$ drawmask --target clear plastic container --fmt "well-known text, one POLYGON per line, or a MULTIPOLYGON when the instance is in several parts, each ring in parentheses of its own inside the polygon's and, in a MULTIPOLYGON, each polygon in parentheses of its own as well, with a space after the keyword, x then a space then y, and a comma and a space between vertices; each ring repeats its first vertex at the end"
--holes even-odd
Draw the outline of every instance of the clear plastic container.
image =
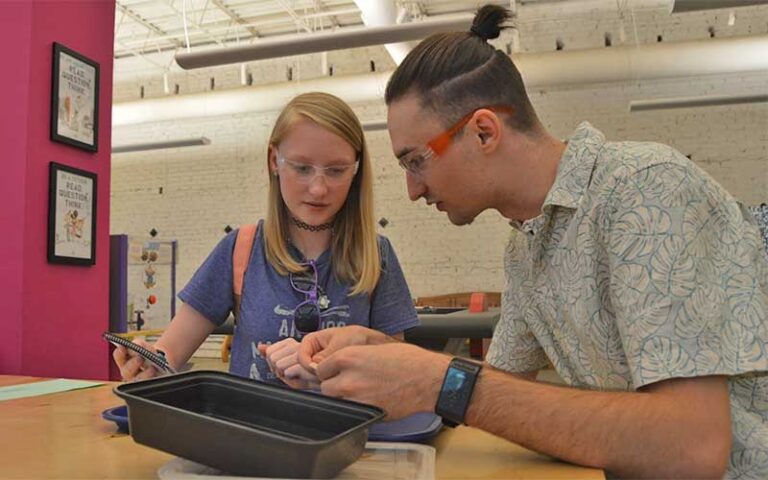
MULTIPOLYGON (((434 480, 435 470, 435 449, 431 446, 409 443, 368 442, 363 453, 359 459, 336 476, 336 480, 434 480)), ((247 478, 254 479, 267 477, 241 477, 224 474, 215 469, 180 458, 176 458, 159 469, 158 476, 161 480, 237 480, 247 478)))

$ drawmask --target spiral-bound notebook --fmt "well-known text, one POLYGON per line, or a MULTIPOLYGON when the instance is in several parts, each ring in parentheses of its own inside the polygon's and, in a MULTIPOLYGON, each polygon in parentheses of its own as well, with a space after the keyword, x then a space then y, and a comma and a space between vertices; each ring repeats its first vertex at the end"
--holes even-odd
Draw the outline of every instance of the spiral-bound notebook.
POLYGON ((104 332, 102 335, 103 338, 116 346, 122 346, 136 353, 146 360, 152 363, 162 371, 168 373, 173 374, 177 373, 170 365, 161 350, 156 353, 149 350, 129 340, 108 332, 104 332))

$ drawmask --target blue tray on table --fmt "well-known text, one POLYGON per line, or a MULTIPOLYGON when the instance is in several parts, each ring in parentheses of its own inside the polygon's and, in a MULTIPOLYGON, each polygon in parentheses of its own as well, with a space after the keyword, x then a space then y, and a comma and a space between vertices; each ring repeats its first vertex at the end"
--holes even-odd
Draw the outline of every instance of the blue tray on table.
POLYGON ((106 410, 102 412, 102 416, 105 420, 115 422, 118 428, 118 432, 123 433, 129 433, 129 425, 128 420, 127 405, 121 405, 123 406, 114 407, 106 410))
POLYGON ((420 412, 401 419, 392 421, 381 421, 370 426, 369 429, 369 441, 402 442, 423 442, 428 440, 435 436, 440 430, 442 426, 442 419, 433 413, 425 412, 420 412))

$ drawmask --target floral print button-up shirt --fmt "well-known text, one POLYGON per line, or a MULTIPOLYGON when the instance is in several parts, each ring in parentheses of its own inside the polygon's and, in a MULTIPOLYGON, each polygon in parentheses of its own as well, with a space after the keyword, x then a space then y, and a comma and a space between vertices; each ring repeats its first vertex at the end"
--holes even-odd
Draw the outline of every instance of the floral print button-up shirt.
POLYGON ((755 218, 713 179, 679 152, 662 144, 634 142, 607 142, 600 132, 583 122, 569 139, 553 185, 546 198, 540 216, 522 223, 512 222, 515 228, 505 254, 506 283, 502 312, 487 358, 490 365, 512 372, 532 371, 546 366, 548 358, 566 383, 582 389, 629 391, 666 379, 718 375, 729 376, 733 439, 727 478, 768 479, 768 268, 755 218))

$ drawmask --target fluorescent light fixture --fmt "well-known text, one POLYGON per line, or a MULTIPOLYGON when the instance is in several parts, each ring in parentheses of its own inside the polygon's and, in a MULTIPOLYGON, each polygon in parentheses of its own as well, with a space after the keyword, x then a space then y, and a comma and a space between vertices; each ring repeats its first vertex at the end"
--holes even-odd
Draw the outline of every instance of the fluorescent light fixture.
POLYGON ((673 0, 671 13, 676 13, 715 9, 722 8, 731 8, 749 6, 766 5, 766 0, 673 0))
POLYGON ((371 121, 362 122, 362 126, 364 131, 372 131, 387 130, 387 120, 373 120, 371 121))
POLYGON ((662 99, 640 100, 630 101, 629 108, 630 112, 666 109, 730 105, 739 104, 768 102, 768 94, 757 94, 755 95, 727 96, 685 97, 662 99))
POLYGON ((192 138, 143 143, 138 144, 118 145, 112 147, 112 153, 121 153, 152 150, 184 147, 204 145, 208 145, 212 142, 206 137, 195 137, 197 138, 192 138))
POLYGON ((253 44, 241 46, 195 52, 179 52, 175 57, 177 64, 184 69, 192 69, 304 54, 377 45, 422 39, 434 33, 450 31, 464 31, 469 29, 473 17, 469 15, 456 15, 434 20, 429 20, 393 25, 343 29, 338 31, 296 35, 260 40, 253 44))

